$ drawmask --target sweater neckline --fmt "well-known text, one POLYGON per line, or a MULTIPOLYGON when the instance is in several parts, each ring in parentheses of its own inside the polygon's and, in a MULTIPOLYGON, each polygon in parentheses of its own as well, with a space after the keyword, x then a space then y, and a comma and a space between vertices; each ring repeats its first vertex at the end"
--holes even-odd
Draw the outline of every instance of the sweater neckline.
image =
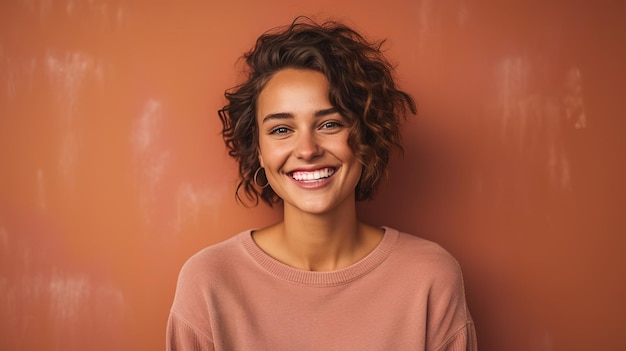
POLYGON ((398 239, 399 233, 397 230, 386 227, 382 227, 385 232, 382 239, 373 251, 362 259, 347 267, 334 271, 327 271, 321 272, 298 269, 287 265, 271 257, 257 246, 252 237, 252 229, 243 232, 239 234, 239 239, 244 249, 256 263, 260 265, 263 269, 280 278, 299 284, 303 285, 323 287, 328 286, 335 286, 345 284, 355 280, 365 275, 384 262, 391 253, 398 239))

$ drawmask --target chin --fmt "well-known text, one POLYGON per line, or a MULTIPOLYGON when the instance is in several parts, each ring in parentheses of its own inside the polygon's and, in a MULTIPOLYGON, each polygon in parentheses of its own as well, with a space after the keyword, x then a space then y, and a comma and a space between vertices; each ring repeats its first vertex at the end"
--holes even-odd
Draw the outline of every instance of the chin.
POLYGON ((330 204, 326 203, 311 202, 309 203, 292 203, 288 205, 292 207, 298 211, 301 212, 314 215, 322 215, 332 211, 334 208, 330 204))

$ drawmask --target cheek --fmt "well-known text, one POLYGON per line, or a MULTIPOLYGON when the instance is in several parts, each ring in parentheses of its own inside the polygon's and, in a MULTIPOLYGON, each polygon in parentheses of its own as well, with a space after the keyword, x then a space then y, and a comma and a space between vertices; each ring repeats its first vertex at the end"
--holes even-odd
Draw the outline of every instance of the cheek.
POLYGON ((348 143, 347 138, 341 138, 336 141, 332 146, 335 154, 343 160, 347 162, 348 161, 354 161, 354 159, 358 159, 358 157, 355 153, 356 150, 353 150, 348 143))
POLYGON ((274 145, 271 147, 261 145, 258 156, 261 167, 268 168, 275 170, 276 168, 280 168, 282 164, 286 158, 285 148, 277 147, 274 145))

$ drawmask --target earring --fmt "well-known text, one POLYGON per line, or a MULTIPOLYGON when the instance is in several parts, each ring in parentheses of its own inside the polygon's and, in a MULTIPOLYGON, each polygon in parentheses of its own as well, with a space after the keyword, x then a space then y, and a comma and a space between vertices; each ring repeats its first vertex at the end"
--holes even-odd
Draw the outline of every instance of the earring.
POLYGON ((257 178, 260 171, 260 170, 264 169, 263 167, 259 167, 255 172, 253 177, 253 181, 256 186, 262 189, 267 187, 269 185, 269 181, 267 181, 267 183, 265 185, 261 186, 258 182, 257 178))

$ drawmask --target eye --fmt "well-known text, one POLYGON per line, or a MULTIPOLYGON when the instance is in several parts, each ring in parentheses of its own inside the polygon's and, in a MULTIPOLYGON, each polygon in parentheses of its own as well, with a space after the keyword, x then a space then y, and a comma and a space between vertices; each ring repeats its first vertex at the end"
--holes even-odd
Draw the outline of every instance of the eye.
POLYGON ((274 128, 269 131, 269 134, 274 135, 282 135, 286 134, 290 132, 289 128, 283 126, 279 126, 274 128))
POLYGON ((320 127, 320 129, 330 130, 335 129, 341 128, 343 125, 343 124, 337 121, 325 121, 320 127))

